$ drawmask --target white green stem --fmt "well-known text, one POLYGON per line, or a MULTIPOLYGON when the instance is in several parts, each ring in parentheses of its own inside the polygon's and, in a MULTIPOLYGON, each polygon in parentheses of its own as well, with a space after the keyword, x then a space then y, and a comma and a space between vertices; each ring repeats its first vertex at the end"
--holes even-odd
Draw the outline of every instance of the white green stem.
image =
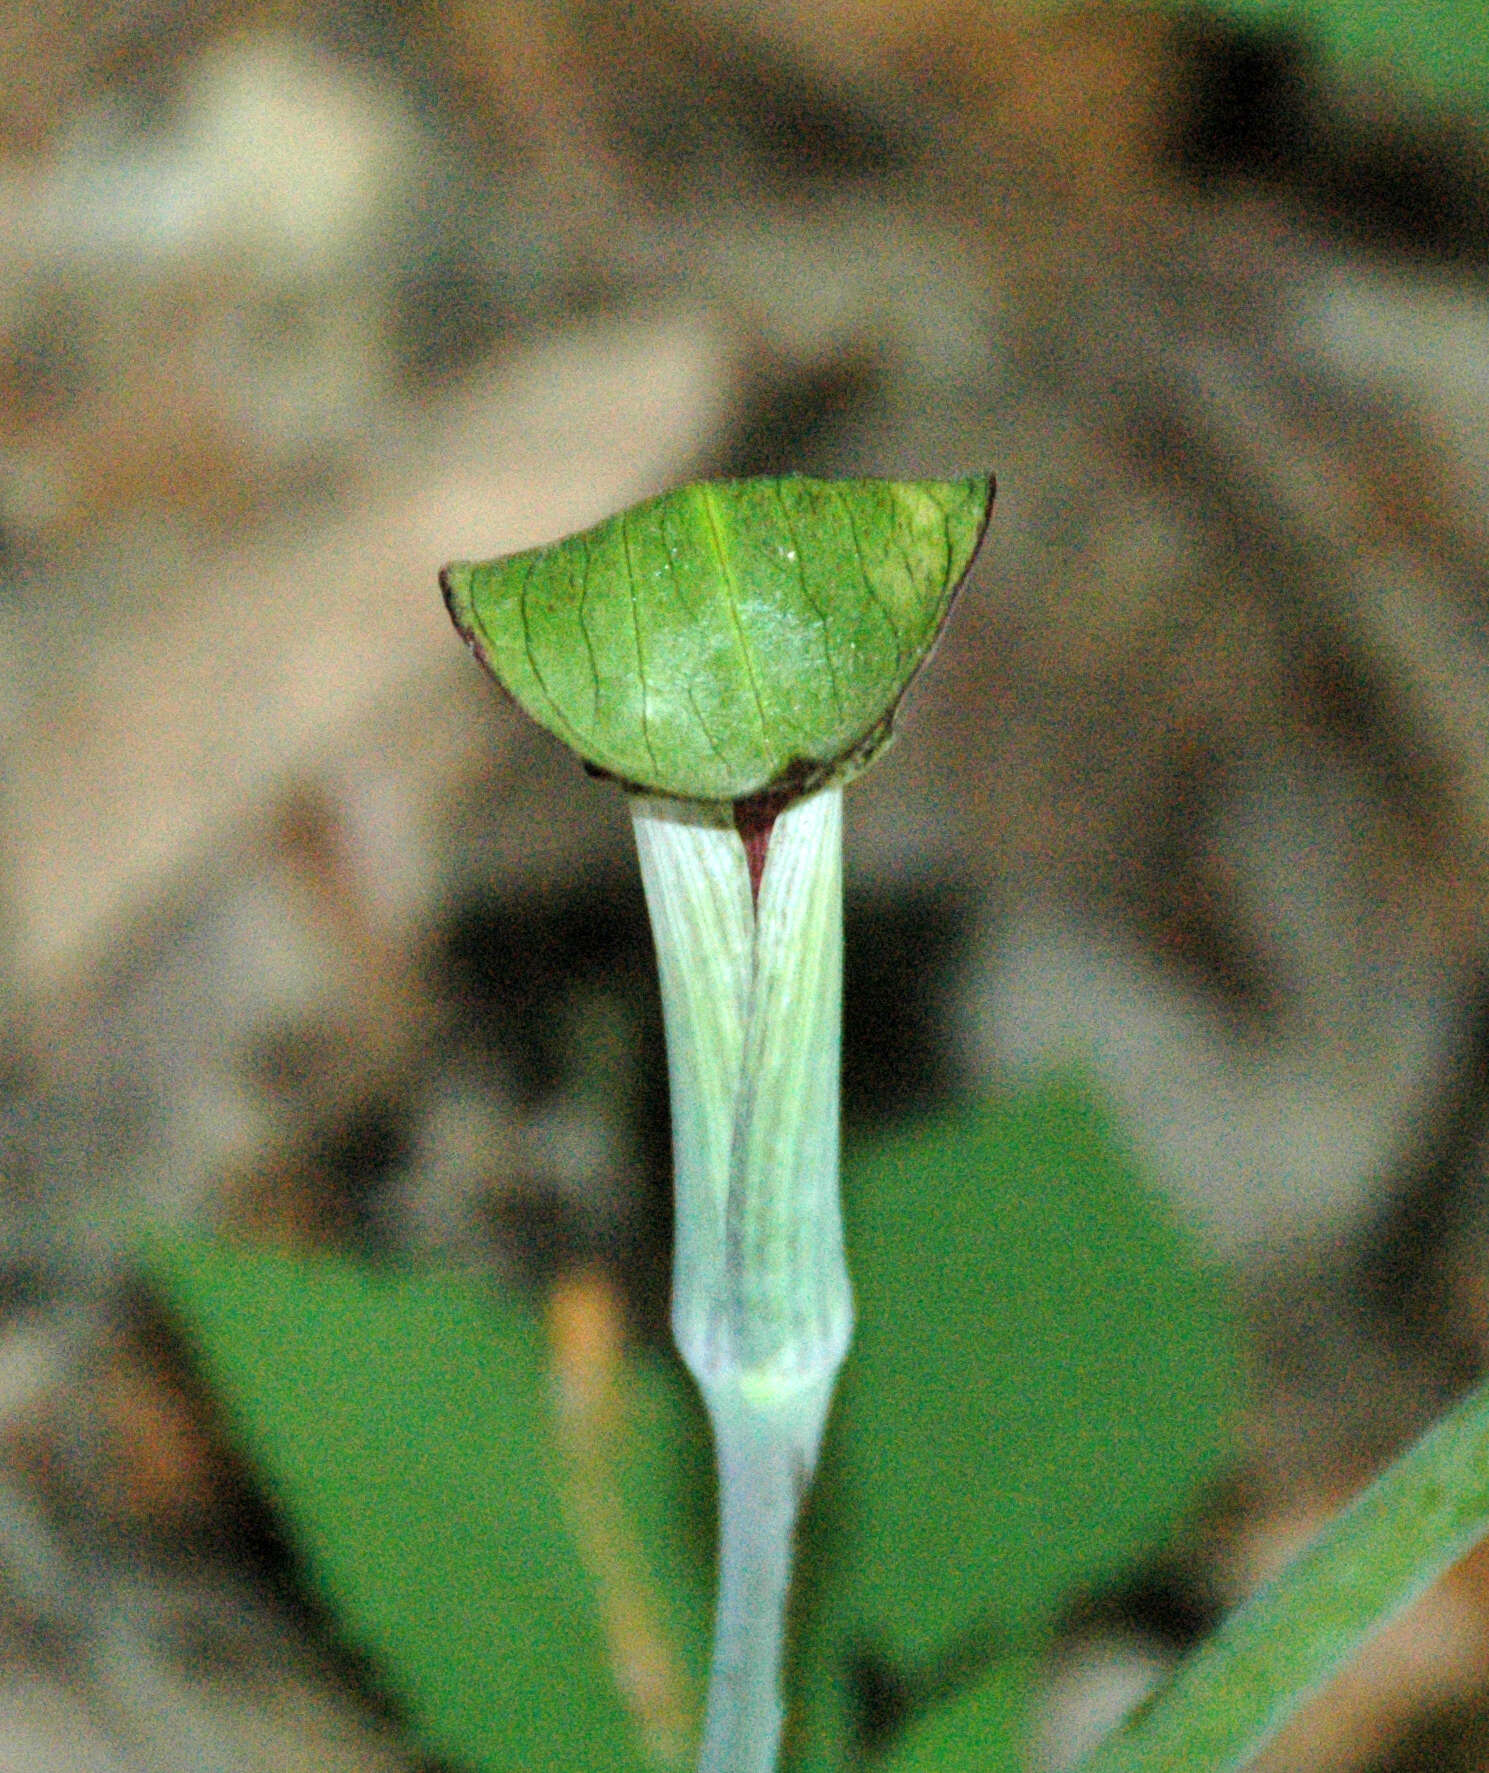
POLYGON ((767 1773, 774 1767, 781 1728, 780 1671, 792 1536, 802 1494, 814 1468, 835 1377, 851 1337, 852 1307, 843 1245, 838 1183, 842 962, 841 789, 830 788, 789 806, 775 821, 755 904, 744 849, 729 808, 638 796, 632 803, 636 836, 659 961, 671 1080, 676 1201, 673 1328, 681 1354, 700 1385, 712 1421, 720 1481, 721 1551, 714 1657, 700 1773, 767 1773))

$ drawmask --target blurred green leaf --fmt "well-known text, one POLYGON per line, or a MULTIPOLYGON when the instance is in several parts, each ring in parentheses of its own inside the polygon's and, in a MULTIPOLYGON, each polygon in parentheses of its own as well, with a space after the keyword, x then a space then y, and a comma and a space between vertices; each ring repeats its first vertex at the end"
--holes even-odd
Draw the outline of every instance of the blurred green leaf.
POLYGON ((853 1656, 869 1653, 903 1678, 913 1711, 884 1766, 984 1773, 1023 1763, 1031 1663, 1070 1600, 1121 1577, 1169 1540, 1227 1455, 1243 1389, 1242 1336, 1225 1289, 1138 1171, 1108 1120, 1077 1082, 1054 1080, 1004 1103, 960 1109, 846 1155, 845 1208, 859 1318, 810 1514, 787 1764, 797 1773, 836 1773, 851 1762, 853 1656), (938 1668, 976 1654, 980 1640, 989 1671, 951 1700, 935 1700, 938 1668))
POLYGON ((1239 1328, 1221 1287, 1139 1174, 1105 1118, 1076 1085, 1057 1081, 1001 1105, 950 1113, 849 1160, 845 1204, 859 1323, 829 1441, 841 1502, 848 1632, 907 1664, 922 1664, 982 1620, 1011 1642, 1044 1630, 1070 1596, 1110 1581, 1161 1546, 1225 1454, 1242 1387, 1239 1328))
POLYGON ((898 1738, 889 1753, 875 1760, 876 1773, 1027 1773, 1026 1741, 1036 1668, 1032 1657, 1021 1656, 1000 1663, 973 1683, 925 1709, 898 1738))
MULTIPOLYGON (((482 1770, 643 1773, 647 1763, 610 1671, 596 1587, 567 1528, 542 1326, 531 1311, 446 1274, 382 1274, 348 1262, 207 1244, 185 1244, 160 1253, 154 1265, 166 1295, 184 1317, 230 1423, 291 1525, 310 1573, 334 1603, 351 1641, 372 1654, 429 1747, 482 1770)), ((691 1445, 684 1393, 668 1379, 652 1373, 639 1383, 643 1435, 621 1489, 656 1493, 646 1535, 675 1595, 686 1598, 688 1554, 665 1518, 691 1445)), ((707 1598, 696 1591, 681 1618, 694 1680, 702 1669, 707 1598)))

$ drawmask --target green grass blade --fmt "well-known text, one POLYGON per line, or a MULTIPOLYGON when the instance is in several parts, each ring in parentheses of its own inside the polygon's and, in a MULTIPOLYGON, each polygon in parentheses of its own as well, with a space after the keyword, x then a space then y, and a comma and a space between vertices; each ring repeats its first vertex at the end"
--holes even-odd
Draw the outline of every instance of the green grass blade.
POLYGON ((1372 1483, 1302 1553, 1225 1622, 1148 1705, 1080 1765, 1080 1773, 1223 1773, 1245 1766, 1298 1707, 1374 1633, 1402 1611, 1489 1529, 1489 1390, 1489 1385, 1472 1393, 1372 1483))

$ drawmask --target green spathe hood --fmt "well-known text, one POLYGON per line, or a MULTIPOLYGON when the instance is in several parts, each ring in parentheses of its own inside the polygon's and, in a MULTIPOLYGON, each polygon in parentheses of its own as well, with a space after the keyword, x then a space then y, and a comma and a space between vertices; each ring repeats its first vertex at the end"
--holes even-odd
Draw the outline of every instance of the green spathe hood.
POLYGON ((857 773, 881 747, 906 687, 929 653, 986 530, 994 492, 990 476, 948 481, 822 480, 793 476, 695 484, 661 495, 565 540, 487 563, 453 563, 440 575, 453 620, 478 657, 532 718, 569 744, 589 766, 635 788, 691 800, 738 801, 777 787, 804 790, 857 773))

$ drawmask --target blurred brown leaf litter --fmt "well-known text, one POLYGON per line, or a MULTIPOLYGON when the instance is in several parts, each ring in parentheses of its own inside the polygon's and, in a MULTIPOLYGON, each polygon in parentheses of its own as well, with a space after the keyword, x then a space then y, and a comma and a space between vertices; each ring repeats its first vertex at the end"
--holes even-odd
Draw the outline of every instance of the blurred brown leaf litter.
MULTIPOLYGON (((161 1325, 138 1298, 127 1252, 150 1221, 482 1264, 507 1281, 618 1272, 636 1335, 659 1333, 667 1177, 648 950, 621 808, 486 694, 448 630, 433 581, 441 560, 533 544, 685 477, 732 472, 998 473, 993 543, 890 759, 854 796, 849 1008, 917 1030, 914 1061, 849 1040, 850 1097, 889 1112, 1075 1057, 1100 1078, 1154 1170, 1254 1303, 1265 1377, 1234 1507, 1186 1581, 1225 1600, 1485 1363, 1486 876, 1489 854, 1489 657, 1485 650, 1489 201, 1483 128, 1323 67, 1303 36, 1203 11, 1097 5, 1040 11, 894 0, 732 5, 264 0, 242 7, 120 1, 11 8, 0 21, 0 879, 5 987, 1 1762, 38 1770, 414 1766, 396 1721, 281 1579, 284 1562, 161 1325)), ((1270 1767, 1374 1770, 1487 1766, 1484 1594, 1472 1561, 1277 1749, 1270 1767)), ((1049 1700, 1050 1755, 1075 1738, 1114 1660, 1167 1653, 1134 1622, 1072 1643, 1049 1700)))

